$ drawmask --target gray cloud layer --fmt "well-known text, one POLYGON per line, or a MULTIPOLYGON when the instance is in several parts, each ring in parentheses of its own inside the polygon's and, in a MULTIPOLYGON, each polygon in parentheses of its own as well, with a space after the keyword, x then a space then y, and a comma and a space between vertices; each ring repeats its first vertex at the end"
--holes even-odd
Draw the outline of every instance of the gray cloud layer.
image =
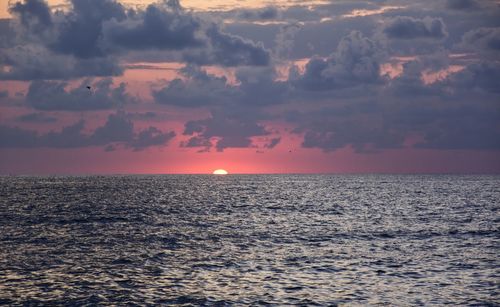
POLYGON ((0 125, 0 148, 12 147, 15 148, 33 148, 40 147, 63 148, 76 148, 90 146, 103 146, 111 144, 119 144, 134 150, 142 150, 151 146, 166 145, 175 135, 174 131, 164 132, 154 127, 150 127, 135 133, 133 123, 121 114, 113 114, 108 116, 107 120, 103 126, 97 128, 92 134, 88 135, 83 133, 85 122, 81 121, 69 126, 64 127, 60 132, 51 132, 41 135, 33 131, 15 127, 11 127, 0 125))

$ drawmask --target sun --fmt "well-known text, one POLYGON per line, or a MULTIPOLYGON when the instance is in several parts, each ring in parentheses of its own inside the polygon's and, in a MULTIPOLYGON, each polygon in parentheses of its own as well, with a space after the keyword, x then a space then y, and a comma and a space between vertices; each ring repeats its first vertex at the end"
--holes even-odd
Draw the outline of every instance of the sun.
POLYGON ((217 175, 226 175, 229 173, 226 170, 222 169, 218 169, 212 172, 214 173, 212 174, 217 175))

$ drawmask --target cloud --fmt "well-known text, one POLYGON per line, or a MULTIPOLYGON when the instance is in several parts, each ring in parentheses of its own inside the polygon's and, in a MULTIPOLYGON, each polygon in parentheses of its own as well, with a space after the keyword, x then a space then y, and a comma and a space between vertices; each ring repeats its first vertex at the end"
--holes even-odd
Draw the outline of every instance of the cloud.
POLYGON ((42 123, 52 123, 57 121, 57 118, 41 113, 30 113, 22 115, 21 115, 16 118, 16 121, 21 122, 42 123))
POLYGON ((200 22, 188 14, 183 13, 179 8, 173 8, 169 6, 162 7, 154 5, 149 5, 144 12, 137 12, 125 20, 118 20, 114 19, 105 24, 103 33, 106 40, 113 45, 130 50, 162 49, 171 50, 177 50, 192 47, 202 47, 205 43, 201 38, 197 37, 197 33, 200 29, 200 22))
POLYGON ((114 142, 125 142, 129 140, 132 140, 134 136, 133 126, 132 121, 119 114, 110 114, 106 122, 103 127, 98 127, 94 132, 89 138, 89 142, 96 145, 103 145, 114 142))
POLYGON ((37 134, 35 131, 24 130, 16 127, 12 127, 0 125, 0 148, 21 147, 35 147, 39 142, 37 134))
POLYGON ((277 8, 272 6, 268 6, 263 8, 250 10, 252 9, 244 9, 237 11, 237 15, 235 16, 239 19, 248 20, 270 20, 275 19, 279 17, 279 12, 277 8))
POLYGON ((30 45, 19 45, 3 49, 0 49, 0 80, 21 80, 26 81, 48 79, 70 79, 94 76, 98 77, 111 76, 117 76, 123 74, 123 69, 115 58, 104 57, 100 58, 81 59, 66 55, 54 54, 42 46, 32 44, 30 45))
MULTIPOLYGON (((429 84, 424 83, 422 73, 429 68, 429 64, 420 58, 402 64, 403 70, 401 74, 390 81, 389 86, 385 88, 385 94, 402 99, 407 99, 429 97, 441 96, 443 99, 448 96, 442 83, 440 82, 429 84)), ((439 69, 434 62, 430 67, 439 70, 439 69)))
POLYGON ((71 0, 72 10, 62 16, 58 16, 61 20, 57 25, 57 33, 54 41, 49 43, 48 47, 52 50, 59 53, 72 55, 79 58, 83 58, 102 57, 110 53, 110 52, 102 34, 103 27, 103 23, 113 20, 120 21, 127 18, 125 8, 119 3, 113 0, 71 0))
POLYGON ((319 148, 326 152, 334 151, 349 146, 359 153, 368 153, 390 148, 401 148, 404 142, 406 131, 397 128, 397 126, 388 126, 384 120, 385 106, 374 101, 368 102, 367 101, 335 107, 325 107, 316 111, 304 112, 297 112, 287 119, 298 126, 291 132, 304 135, 302 147, 307 148, 319 148))
POLYGON ((50 9, 45 1, 37 0, 26 0, 24 3, 18 2, 9 8, 9 12, 14 15, 18 17, 23 26, 29 30, 34 33, 40 33, 44 31, 48 28, 53 27, 52 18, 50 9))
POLYGON ((135 150, 142 150, 148 147, 160 145, 163 145, 169 142, 173 138, 176 136, 175 132, 171 131, 167 133, 164 133, 160 130, 155 127, 150 127, 146 129, 141 131, 137 135, 128 145, 135 150))
POLYGON ((483 61, 476 63, 472 63, 459 72, 450 76, 445 82, 455 92, 460 95, 473 93, 477 95, 485 92, 487 93, 500 94, 500 63, 496 62, 483 61))
POLYGON ((325 59, 316 57, 309 60, 306 65, 304 74, 292 76, 295 85, 301 88, 311 91, 319 91, 346 88, 361 85, 382 83, 383 79, 380 75, 380 59, 383 55, 373 41, 365 37, 360 32, 354 31, 341 40, 335 52, 325 59))
MULTIPOLYGON (((420 148, 445 149, 491 150, 500 150, 500 132, 498 128, 498 120, 500 117, 500 109, 496 106, 492 106, 481 104, 478 106, 470 105, 451 108, 445 111, 447 112, 438 117, 427 126, 424 131, 424 140, 416 144, 415 147, 420 148)), ((435 114, 440 114, 435 110, 430 111, 435 114)))
POLYGON ((234 85, 228 84, 226 77, 221 77, 209 74, 198 66, 190 65, 182 69, 181 71, 185 78, 177 78, 173 80, 166 86, 158 90, 152 90, 152 94, 157 103, 177 106, 186 108, 224 106, 263 106, 283 103, 288 93, 289 88, 287 82, 276 81, 276 72, 270 68, 246 67, 238 68, 235 73, 239 85, 234 85))
POLYGON ((21 129, 23 128, 0 125, 0 148, 31 148, 40 147, 63 148, 76 148, 92 146, 106 146, 106 148, 118 144, 134 150, 142 150, 151 146, 166 145, 175 135, 174 131, 164 132, 154 127, 147 128, 138 132, 134 132, 134 124, 121 113, 109 115, 104 125, 96 129, 92 134, 88 135, 83 133, 85 122, 82 120, 72 125, 64 127, 60 132, 51 131, 45 134, 38 134, 34 131, 21 129))
POLYGON ((390 21, 384 28, 383 31, 388 38, 393 39, 407 40, 418 39, 434 39, 441 40, 447 36, 445 25, 441 19, 437 18, 426 17, 422 19, 418 19, 406 16, 398 16, 390 21))
POLYGON ((0 59, 2 63, 0 71, 0 79, 22 80, 75 78, 89 76, 115 76, 124 73, 119 60, 135 52, 139 58, 147 60, 149 52, 164 52, 163 57, 201 64, 211 64, 227 66, 253 65, 264 66, 270 64, 270 52, 260 44, 233 34, 223 32, 219 26, 211 21, 204 20, 183 9, 174 1, 151 4, 144 9, 128 9, 115 0, 71 0, 70 10, 59 10, 53 13, 45 1, 35 0, 26 0, 14 3, 10 8, 15 18, 8 26, 2 23, 8 33, 0 35, 0 59))
POLYGON ((82 81, 79 86, 73 89, 66 89, 69 83, 54 81, 33 81, 30 85, 26 97, 26 103, 33 108, 40 110, 57 110, 74 111, 95 110, 108 109, 135 102, 135 98, 126 93, 126 87, 125 83, 120 83, 118 87, 112 88, 112 79, 106 78, 93 83, 88 80, 82 81))
POLYGON ((215 64, 228 67, 245 65, 258 66, 267 66, 270 62, 271 56, 270 51, 265 48, 262 43, 256 43, 248 39, 245 39, 239 36, 223 32, 214 24, 207 28, 206 34, 208 41, 208 45, 204 48, 184 53, 183 59, 190 63, 194 63, 198 65, 208 65, 215 64))
POLYGON ((265 145, 263 146, 268 149, 272 149, 280 143, 281 139, 282 138, 279 137, 271 139, 269 143, 265 145))
POLYGON ((452 9, 461 10, 465 10, 476 9, 480 7, 478 2, 474 0, 447 0, 446 3, 446 7, 452 9))
POLYGON ((192 136, 188 141, 183 144, 186 147, 193 147, 202 146, 208 149, 212 147, 212 140, 215 140, 215 147, 217 151, 223 151, 228 148, 245 148, 253 146, 251 138, 257 136, 263 136, 271 134, 263 125, 257 123, 250 117, 243 112, 239 113, 231 113, 218 110, 220 111, 213 111, 211 117, 200 120, 189 121, 185 124, 184 135, 192 136))
POLYGON ((461 44, 458 46, 468 51, 474 51, 480 53, 484 55, 491 55, 494 57, 498 57, 500 54, 500 27, 496 28, 480 28, 472 30, 467 32, 463 35, 461 44))
POLYGON ((211 75, 197 66, 189 65, 180 71, 188 78, 185 79, 177 78, 173 80, 166 86, 158 90, 153 90, 152 94, 156 102, 162 104, 172 105, 180 107, 198 107, 210 105, 215 105, 223 103, 230 99, 234 98, 236 94, 236 89, 227 83, 226 77, 219 77, 211 75))

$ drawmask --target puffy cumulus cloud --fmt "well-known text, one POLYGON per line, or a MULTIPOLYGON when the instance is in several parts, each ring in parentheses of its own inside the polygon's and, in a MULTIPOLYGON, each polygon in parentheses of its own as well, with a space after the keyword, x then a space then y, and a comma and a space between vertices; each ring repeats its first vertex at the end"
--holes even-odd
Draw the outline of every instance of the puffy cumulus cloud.
POLYGON ((221 77, 209 74, 198 66, 190 65, 181 70, 184 78, 177 78, 173 80, 166 86, 157 90, 152 90, 152 94, 157 103, 189 108, 200 107, 231 106, 254 106, 256 107, 283 103, 288 94, 289 87, 286 81, 276 81, 276 72, 271 68, 258 68, 244 67, 236 70, 237 85, 228 84, 226 77, 221 77))
POLYGON ((335 52, 325 59, 316 57, 311 59, 306 65, 304 74, 292 76, 295 85, 303 89, 317 91, 339 89, 362 85, 382 83, 384 81, 380 74, 380 61, 383 55, 375 42, 364 36, 359 32, 354 31, 341 40, 335 52))
POLYGON ((306 148, 318 148, 328 152, 349 146, 357 152, 366 153, 391 148, 409 147, 448 150, 452 149, 477 150, 500 150, 500 108, 498 104, 500 83, 500 66, 494 62, 473 62, 456 72, 450 73, 431 83, 424 82, 423 73, 433 66, 446 67, 446 63, 437 63, 442 55, 437 55, 433 58, 415 59, 404 64, 402 73, 397 77, 388 81, 384 90, 370 100, 366 97, 360 100, 333 101, 329 107, 323 107, 316 111, 292 112, 285 118, 296 127, 293 132, 304 136, 302 146, 306 148))
POLYGON ((57 32, 55 37, 55 41, 49 43, 49 48, 57 52, 65 54, 70 54, 81 58, 100 57, 106 55, 109 51, 102 35, 103 23, 113 20, 124 20, 127 16, 124 7, 119 3, 113 0, 71 0, 72 10, 62 16, 58 16, 61 20, 57 25, 57 32))
POLYGON ((216 110, 212 112, 212 116, 208 118, 200 120, 189 121, 185 124, 185 128, 183 134, 192 137, 182 145, 186 147, 205 147, 204 151, 208 150, 213 146, 212 142, 215 141, 215 147, 217 151, 222 151, 227 148, 245 148, 253 146, 251 137, 270 135, 270 133, 264 126, 256 122, 253 116, 244 111, 232 112, 225 110, 216 110))
POLYGON ((135 102, 135 98, 126 93, 126 87, 125 83, 120 83, 118 87, 112 87, 112 79, 106 78, 93 83, 88 80, 84 80, 75 88, 71 89, 67 89, 68 83, 56 81, 33 81, 30 85, 26 97, 26 103, 33 108, 41 110, 57 110, 74 111, 93 110, 108 109, 126 104, 135 102))
POLYGON ((148 5, 145 9, 125 7, 116 0, 71 0, 69 9, 52 12, 45 1, 37 0, 25 0, 11 4, 10 10, 15 18, 8 23, 0 22, 0 29, 6 28, 0 36, 0 78, 18 80, 78 78, 88 76, 111 76, 123 74, 123 67, 119 66, 120 60, 135 52, 136 56, 142 55, 147 60, 149 52, 162 52, 171 59, 178 59, 199 64, 210 64, 228 66, 253 65, 263 66, 270 64, 270 52, 260 44, 233 34, 226 33, 215 23, 199 18, 193 13, 182 9, 177 1, 168 1, 148 5))
POLYGON ((442 20, 438 18, 424 17, 426 18, 421 19, 405 16, 399 16, 387 22, 389 23, 384 27, 383 32, 388 38, 393 39, 407 40, 418 39, 434 39, 441 40, 447 36, 446 28, 442 20))
POLYGON ((408 62, 401 65, 403 69, 402 73, 390 81, 388 87, 384 88, 384 93, 392 97, 400 99, 412 99, 417 98, 422 99, 426 97, 431 97, 441 96, 444 100, 448 95, 445 88, 441 82, 426 84, 423 78, 423 72, 436 67, 432 65, 430 65, 420 58, 408 62))
POLYGON ((239 82, 237 101, 246 106, 262 107, 284 103, 292 99, 293 91, 289 82, 277 80, 277 73, 275 69, 269 68, 243 67, 236 70, 236 77, 239 82))
POLYGON ((203 46, 204 42, 196 35, 200 28, 200 22, 188 14, 183 14, 179 7, 149 5, 144 12, 137 12, 124 20, 120 20, 114 19, 105 24, 103 33, 105 38, 112 44, 125 49, 132 50, 158 49, 162 50, 167 49, 180 49, 203 46))
POLYGON ((262 43, 256 43, 251 40, 243 38, 239 36, 223 32, 215 24, 207 28, 206 35, 208 39, 208 44, 204 48, 200 48, 196 50, 185 52, 183 57, 186 62, 202 65, 206 65, 215 64, 229 67, 234 66, 248 65, 255 66, 267 66, 270 62, 271 56, 270 51, 265 48, 262 43))
POLYGON ((52 26, 52 18, 50 9, 47 4, 47 3, 41 0, 26 0, 24 3, 18 2, 13 5, 14 6, 9 7, 9 11, 11 14, 19 16, 19 19, 23 26, 29 29, 35 33, 40 33, 44 31, 52 26))
POLYGON ((33 131, 20 128, 0 125, 0 148, 31 148, 40 147, 63 148, 75 148, 91 146, 119 145, 136 150, 142 150, 148 147, 167 144, 175 135, 174 131, 167 132, 163 132, 153 126, 136 133, 132 122, 120 113, 109 115, 106 122, 103 126, 99 127, 90 135, 84 134, 85 122, 82 120, 72 125, 64 127, 62 130, 57 132, 53 131, 41 135, 33 131))

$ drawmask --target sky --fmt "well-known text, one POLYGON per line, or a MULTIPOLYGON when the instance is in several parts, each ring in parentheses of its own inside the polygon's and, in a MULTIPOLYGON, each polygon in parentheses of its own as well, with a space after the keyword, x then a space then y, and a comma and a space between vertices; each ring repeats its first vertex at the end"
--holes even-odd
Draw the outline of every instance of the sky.
POLYGON ((219 1, 61 0, 1 0, 0 8, 0 174, 120 174, 209 173, 218 168, 234 173, 500 173, 500 2, 493 0, 464 0, 408 1, 399 0, 349 1, 265 1, 223 0, 219 1))

